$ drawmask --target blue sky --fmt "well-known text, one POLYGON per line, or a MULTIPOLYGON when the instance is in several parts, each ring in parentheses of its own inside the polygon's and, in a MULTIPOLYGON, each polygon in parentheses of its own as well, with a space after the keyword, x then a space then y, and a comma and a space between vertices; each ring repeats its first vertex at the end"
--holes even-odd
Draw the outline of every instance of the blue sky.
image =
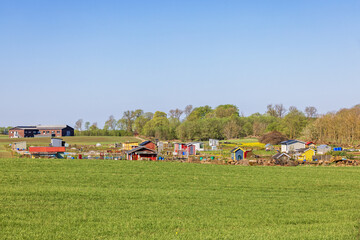
POLYGON ((294 105, 302 109, 309 105, 317 107, 320 112, 324 113, 360 103, 360 0, 246 1, 231 0, 217 1, 208 0, 158 1, 17 1, 5 0, 0 2, 0 101, 1 105, 0 126, 27 124, 73 124, 79 118, 101 125, 111 114, 120 119, 124 110, 139 108, 148 111, 160 110, 167 112, 173 108, 183 108, 189 104, 196 106, 209 105, 214 107, 221 104, 236 104, 245 115, 265 111, 267 104, 283 103, 287 107, 294 105))

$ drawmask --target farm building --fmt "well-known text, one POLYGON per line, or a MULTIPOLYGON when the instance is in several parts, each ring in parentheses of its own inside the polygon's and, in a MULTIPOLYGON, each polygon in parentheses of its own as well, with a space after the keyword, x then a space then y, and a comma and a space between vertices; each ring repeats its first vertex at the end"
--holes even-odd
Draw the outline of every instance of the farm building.
POLYGON ((138 147, 140 145, 136 142, 126 142, 122 143, 122 149, 126 151, 128 151, 138 147))
POLYGON ((29 137, 33 137, 38 134, 39 134, 39 131, 36 126, 19 126, 9 129, 9 137, 12 138, 20 138, 29 137))
POLYGON ((140 146, 126 152, 127 160, 156 160, 157 158, 157 153, 155 150, 147 148, 143 146, 140 146))
POLYGON ((41 135, 55 137, 70 136, 74 136, 74 129, 71 127, 67 125, 39 125, 41 126, 37 126, 37 128, 39 131, 41 135))
POLYGON ((70 136, 74 136, 74 129, 71 127, 67 125, 40 125, 36 126, 18 126, 10 129, 9 132, 9 137, 12 138, 17 138, 36 137, 42 136, 45 137, 53 137, 70 136))
POLYGON ((140 142, 139 146, 143 146, 150 149, 156 150, 156 146, 153 142, 149 141, 145 141, 141 143, 140 142))
POLYGON ((304 149, 300 149, 295 153, 295 157, 296 156, 298 161, 311 161, 313 160, 313 156, 315 156, 315 150, 310 148, 302 148, 304 149))
POLYGON ((246 159, 248 155, 251 151, 248 151, 243 149, 239 147, 232 149, 231 152, 231 159, 234 160, 241 160, 246 159))
POLYGON ((34 157, 38 157, 42 156, 45 157, 49 157, 64 158, 65 147, 29 147, 29 151, 30 155, 34 157))
POLYGON ((325 154, 330 151, 331 151, 331 147, 327 145, 326 145, 322 144, 324 145, 319 145, 317 148, 317 154, 321 154, 321 155, 325 154))
POLYGON ((306 143, 298 140, 288 140, 280 143, 281 145, 281 152, 290 153, 290 152, 294 152, 300 149, 305 148, 306 143))

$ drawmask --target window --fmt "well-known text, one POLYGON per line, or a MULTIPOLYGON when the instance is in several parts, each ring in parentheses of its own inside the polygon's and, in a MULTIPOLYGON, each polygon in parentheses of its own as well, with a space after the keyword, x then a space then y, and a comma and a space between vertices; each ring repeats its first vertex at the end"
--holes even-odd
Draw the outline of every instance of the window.
POLYGON ((49 133, 49 131, 46 131, 46 133, 49 133))
POLYGON ((57 133, 60 133, 60 131, 57 131, 57 133))
POLYGON ((53 134, 55 131, 52 131, 53 134))

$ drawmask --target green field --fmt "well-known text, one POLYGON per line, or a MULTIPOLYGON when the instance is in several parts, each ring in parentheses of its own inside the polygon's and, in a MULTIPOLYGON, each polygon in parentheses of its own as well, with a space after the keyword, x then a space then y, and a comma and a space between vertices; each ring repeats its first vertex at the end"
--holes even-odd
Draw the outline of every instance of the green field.
POLYGON ((360 211, 360 167, 252 167, 160 162, 92 160, 0 159, 0 239, 359 239, 360 211))
POLYGON ((240 139, 235 139, 223 140, 219 142, 229 142, 237 144, 242 143, 253 143, 258 142, 258 139, 256 138, 244 138, 240 139))
MULTIPOLYGON (((140 142, 141 140, 135 137, 123 136, 75 136, 71 137, 61 137, 64 141, 70 144, 87 145, 94 145, 97 143, 105 144, 109 144, 120 143, 128 141, 135 142, 140 142)), ((12 138, 12 139, 7 136, 5 137, 1 137, 0 140, 0 145, 3 144, 9 144, 14 142, 25 141, 30 145, 32 144, 35 145, 48 145, 50 142, 51 137, 41 138, 17 138, 19 139, 12 138)))

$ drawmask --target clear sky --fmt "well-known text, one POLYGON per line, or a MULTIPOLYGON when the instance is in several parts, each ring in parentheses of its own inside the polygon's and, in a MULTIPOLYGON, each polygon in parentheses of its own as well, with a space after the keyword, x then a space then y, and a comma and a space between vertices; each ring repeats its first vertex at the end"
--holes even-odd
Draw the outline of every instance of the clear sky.
POLYGON ((237 0, 197 0, 89 1, 39 1, 1 0, 0 8, 0 126, 11 126, 25 124, 73 124, 79 118, 102 125, 111 114, 120 119, 124 110, 141 109, 148 111, 160 110, 166 112, 173 108, 183 108, 190 103, 194 106, 209 105, 214 107, 220 104, 236 104, 245 115, 265 111, 267 104, 283 103, 287 107, 294 105, 303 110, 307 105, 315 106, 322 113, 360 104, 360 0, 300 0, 296 1, 258 0, 241 1, 237 0))

